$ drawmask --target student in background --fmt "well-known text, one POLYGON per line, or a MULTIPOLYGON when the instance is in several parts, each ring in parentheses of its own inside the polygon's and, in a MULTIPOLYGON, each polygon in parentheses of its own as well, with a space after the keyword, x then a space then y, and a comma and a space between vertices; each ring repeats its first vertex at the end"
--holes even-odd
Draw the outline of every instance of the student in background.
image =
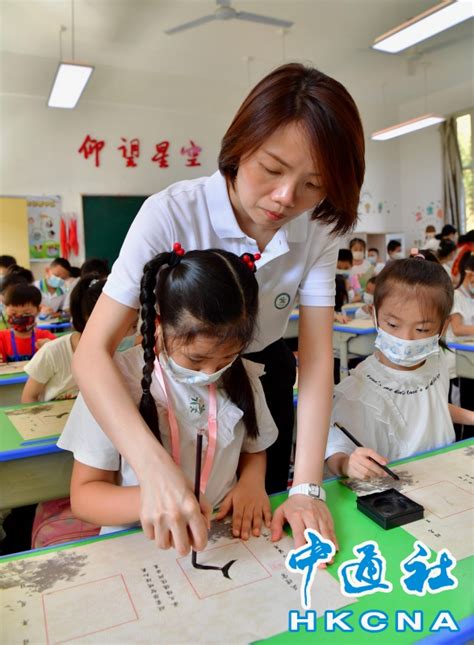
POLYGON ((102 291, 105 281, 89 277, 80 280, 74 288, 71 294, 70 308, 74 332, 55 339, 48 343, 38 351, 32 359, 24 368, 29 377, 24 387, 21 400, 22 404, 57 399, 76 398, 78 389, 73 377, 71 367, 73 355, 89 317, 102 291))
POLYGON ((402 247, 400 242, 396 240, 391 240, 387 245, 387 254, 389 262, 393 260, 399 259, 403 259, 402 247))
POLYGON ((9 267, 16 264, 16 260, 13 256, 7 255, 0 255, 0 291, 2 290, 2 286, 3 280, 6 274, 9 267))
POLYGON ((432 225, 427 225, 425 231, 425 239, 423 244, 423 248, 429 250, 433 251, 437 251, 439 244, 439 240, 436 239, 436 228, 432 225))
MULTIPOLYGON (((454 300, 447 337, 450 342, 458 343, 464 340, 474 341, 474 253, 471 253, 463 264, 460 277, 461 282, 454 292, 454 300)), ((474 409, 474 403, 473 390, 474 378, 457 378, 454 357, 451 357, 451 375, 456 378, 451 383, 459 387, 459 401, 462 408, 474 409)), ((455 428, 458 439, 472 437, 474 428, 466 429, 459 424, 455 428)))
POLYGON ((438 260, 452 280, 451 270, 452 266, 456 253, 456 244, 452 240, 444 239, 440 241, 437 253, 438 260))
POLYGON ((108 261, 104 259, 98 258, 90 258, 83 263, 80 270, 81 277, 86 277, 90 275, 94 275, 98 278, 103 279, 107 278, 110 272, 108 261))
POLYGON ((448 404, 449 377, 444 352, 440 351, 440 338, 446 328, 453 301, 453 287, 449 278, 439 263, 427 261, 421 253, 416 257, 390 262, 377 277, 374 299, 374 314, 377 330, 374 354, 366 359, 345 379, 335 389, 332 421, 339 423, 350 431, 364 447, 358 448, 335 426, 331 426, 326 454, 327 464, 333 474, 363 478, 386 475, 370 458, 384 465, 391 461, 446 445, 455 440, 453 422, 474 424, 474 412, 448 404))
MULTIPOLYGON (((145 421, 171 459, 182 469, 203 530, 207 532, 212 508, 220 504, 218 519, 233 511, 233 535, 244 539, 259 534, 263 522, 268 528, 271 518, 270 505, 265 489, 266 448, 276 440, 277 430, 267 406, 259 378, 263 367, 241 358, 254 332, 258 308, 258 287, 254 274, 254 258, 248 253, 246 261, 229 252, 218 249, 184 252, 179 246, 170 253, 160 253, 145 265, 141 286, 142 346, 115 355, 115 362, 145 421), (191 484, 194 480, 197 432, 202 428, 207 428, 205 440, 208 446, 201 482, 204 493, 196 500, 191 484), (211 447, 218 436, 214 457, 211 447)), ((103 526, 102 532, 119 529, 138 522, 140 514, 140 489, 136 475, 103 432, 79 395, 57 445, 73 452, 75 458, 71 486, 71 506, 76 517, 103 526)), ((183 544, 177 545, 167 527, 155 533, 155 542, 160 549, 174 547, 183 554, 189 537, 183 523, 183 544)))
POLYGON ((376 282, 376 278, 372 277, 367 281, 366 288, 362 296, 364 305, 355 311, 355 319, 362 320, 369 320, 373 318, 373 305, 375 289, 376 282))
POLYGON ((35 286, 40 290, 42 297, 40 312, 43 315, 47 316, 63 310, 66 296, 66 281, 70 276, 71 265, 68 260, 64 258, 55 258, 45 270, 45 278, 35 282, 35 286))
POLYGON ((453 263, 451 272, 455 286, 460 285, 460 276, 463 266, 468 259, 471 253, 474 253, 474 228, 461 236, 459 236, 457 254, 453 263))
POLYGON ((385 265, 385 263, 381 261, 379 250, 374 247, 368 248, 367 257, 369 262, 374 268, 374 275, 378 275, 385 265))
POLYGON ((9 328, 0 331, 0 360, 6 362, 20 361, 30 359, 42 345, 57 337, 47 330, 36 329, 36 318, 38 314, 41 301, 41 294, 37 288, 22 282, 11 287, 7 290, 4 296, 5 314, 9 328))
POLYGON ((450 224, 445 224, 439 234, 435 235, 435 238, 440 241, 443 240, 447 240, 451 241, 455 244, 457 244, 458 235, 455 227, 450 224))
POLYGON ((366 242, 360 238, 353 238, 350 242, 349 247, 353 256, 353 265, 351 269, 351 275, 357 276, 362 290, 364 289, 368 279, 374 275, 375 271, 373 266, 366 257, 366 242))
POLYGON ((5 313, 4 296, 8 289, 17 284, 21 283, 32 284, 34 279, 31 271, 17 265, 11 265, 8 269, 1 283, 0 290, 0 329, 7 329, 8 327, 7 318, 5 313))

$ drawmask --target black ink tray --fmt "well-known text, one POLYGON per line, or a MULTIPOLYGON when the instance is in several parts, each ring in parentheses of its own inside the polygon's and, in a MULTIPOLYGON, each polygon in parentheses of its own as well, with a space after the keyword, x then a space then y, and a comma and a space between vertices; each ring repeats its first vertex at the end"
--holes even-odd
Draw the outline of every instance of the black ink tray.
POLYGON ((363 496, 357 497, 357 508, 384 529, 388 529, 403 525, 423 518, 424 510, 423 506, 415 502, 392 487, 391 489, 363 496))

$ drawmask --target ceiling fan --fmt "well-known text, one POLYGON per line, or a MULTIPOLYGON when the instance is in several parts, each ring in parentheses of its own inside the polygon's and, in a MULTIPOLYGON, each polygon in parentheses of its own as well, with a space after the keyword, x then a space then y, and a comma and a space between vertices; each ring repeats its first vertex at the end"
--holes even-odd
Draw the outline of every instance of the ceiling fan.
POLYGON ((165 30, 165 34, 172 34, 216 20, 225 20, 236 19, 274 26, 274 27, 289 28, 294 24, 293 22, 243 11, 237 11, 231 5, 230 0, 216 0, 217 7, 213 13, 165 30))

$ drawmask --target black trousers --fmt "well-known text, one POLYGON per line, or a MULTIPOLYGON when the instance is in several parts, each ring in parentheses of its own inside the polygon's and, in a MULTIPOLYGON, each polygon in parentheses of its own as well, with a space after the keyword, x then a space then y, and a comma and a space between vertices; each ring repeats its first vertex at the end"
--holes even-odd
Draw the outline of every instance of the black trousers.
POLYGON ((287 486, 292 445, 292 439, 294 420, 293 387, 296 377, 296 359, 284 339, 280 339, 258 352, 245 355, 244 358, 265 365, 265 374, 260 378, 268 406, 279 432, 276 442, 267 449, 267 460, 266 489, 269 494, 286 490, 287 486))

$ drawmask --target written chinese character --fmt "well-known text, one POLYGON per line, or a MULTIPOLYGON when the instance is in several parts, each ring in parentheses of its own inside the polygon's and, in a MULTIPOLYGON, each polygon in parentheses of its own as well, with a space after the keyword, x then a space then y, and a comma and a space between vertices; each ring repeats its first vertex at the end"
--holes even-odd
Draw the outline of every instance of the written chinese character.
POLYGON ((90 135, 87 135, 84 140, 81 146, 78 150, 79 154, 82 154, 86 160, 92 155, 95 155, 95 166, 98 167, 100 166, 100 153, 105 145, 105 141, 91 138, 90 135))
POLYGON ((199 155, 203 149, 197 145, 190 139, 190 145, 187 147, 183 146, 181 149, 181 155, 188 157, 186 162, 186 166, 193 167, 200 166, 201 164, 198 159, 199 155))
POLYGON ((458 587, 458 579, 451 573, 456 564, 456 560, 448 550, 444 549, 439 552, 435 563, 429 564, 429 559, 431 556, 431 550, 424 544, 420 541, 416 541, 414 551, 404 560, 400 564, 401 571, 405 574, 400 581, 402 586, 406 593, 423 596, 427 593, 438 593, 445 590, 458 587))
MULTIPOLYGON (((285 562, 287 568, 291 571, 303 574, 303 583, 301 589, 301 603, 304 609, 308 609, 311 605, 311 600, 310 591, 314 578, 316 572, 317 564, 327 562, 331 559, 335 552, 334 544, 330 541, 325 541, 318 532, 312 529, 306 529, 304 533, 306 540, 306 544, 289 552, 285 562)), ((287 581, 291 586, 291 580, 287 581)))
POLYGON ((349 596, 360 596, 377 592, 378 591, 388 592, 392 590, 392 584, 385 580, 386 563, 385 559, 380 553, 377 542, 373 541, 367 541, 353 547, 353 553, 358 557, 354 560, 350 560, 340 566, 338 570, 338 574, 341 582, 341 590, 344 595, 349 596))
POLYGON ((156 154, 152 157, 151 161, 157 163, 160 168, 165 168, 169 167, 168 159, 169 155, 168 150, 170 145, 169 141, 164 140, 157 144, 155 144, 156 154))
POLYGON ((121 136, 122 145, 117 148, 117 149, 122 151, 123 158, 127 160, 126 167, 136 167, 137 165, 135 159, 138 159, 140 152, 140 144, 139 139, 135 138, 129 141, 125 138, 121 136))

